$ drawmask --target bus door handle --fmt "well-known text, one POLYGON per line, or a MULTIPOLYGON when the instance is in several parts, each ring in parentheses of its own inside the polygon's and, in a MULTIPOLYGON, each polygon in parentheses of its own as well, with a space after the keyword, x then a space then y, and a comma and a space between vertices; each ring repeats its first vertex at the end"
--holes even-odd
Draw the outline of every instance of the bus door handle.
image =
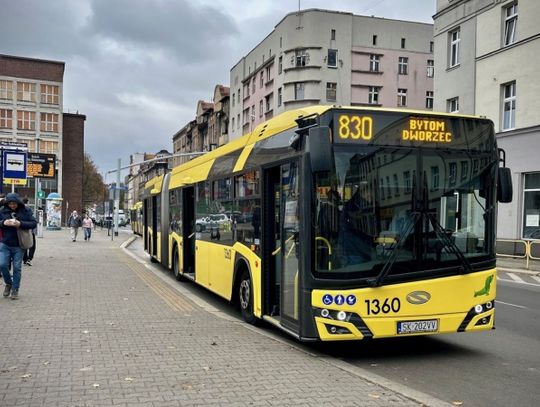
POLYGON ((194 238, 193 237, 195 234, 195 232, 191 234, 188 236, 188 239, 194 238))

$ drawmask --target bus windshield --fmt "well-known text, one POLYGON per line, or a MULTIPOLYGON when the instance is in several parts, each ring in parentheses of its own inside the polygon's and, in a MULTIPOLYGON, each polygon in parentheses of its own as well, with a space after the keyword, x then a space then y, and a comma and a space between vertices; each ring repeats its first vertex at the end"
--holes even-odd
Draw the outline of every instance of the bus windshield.
POLYGON ((493 182, 497 164, 496 157, 488 151, 430 149, 366 145, 350 146, 334 147, 334 167, 332 171, 315 175, 313 230, 314 234, 314 272, 320 278, 356 278, 403 274, 411 272, 455 268, 456 272, 472 272, 476 263, 493 258, 494 210, 493 182))

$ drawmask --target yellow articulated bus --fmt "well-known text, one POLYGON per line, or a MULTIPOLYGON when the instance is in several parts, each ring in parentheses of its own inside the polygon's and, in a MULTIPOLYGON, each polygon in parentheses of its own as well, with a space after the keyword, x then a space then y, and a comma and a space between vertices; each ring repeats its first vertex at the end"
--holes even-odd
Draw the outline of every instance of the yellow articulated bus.
POLYGON ((303 341, 332 341, 488 330, 493 328, 496 287, 495 241, 496 203, 511 201, 512 187, 503 151, 497 149, 492 122, 484 118, 428 112, 369 108, 315 106, 285 112, 258 126, 250 133, 146 183, 143 207, 144 243, 153 261, 162 263, 179 279, 189 279, 238 305, 249 324, 265 320, 303 341))
POLYGON ((143 203, 139 201, 139 202, 135 203, 131 209, 130 210, 130 220, 131 226, 133 233, 137 235, 142 236, 142 218, 143 214, 142 209, 143 203))

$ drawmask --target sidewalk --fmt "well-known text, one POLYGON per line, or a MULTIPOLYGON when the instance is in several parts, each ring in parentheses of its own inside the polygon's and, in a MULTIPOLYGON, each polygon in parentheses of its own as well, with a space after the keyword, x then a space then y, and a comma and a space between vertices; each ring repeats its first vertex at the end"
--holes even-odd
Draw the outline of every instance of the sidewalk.
POLYGON ((45 237, 37 239, 37 251, 32 267, 24 266, 19 301, 0 298, 0 402, 1 406, 257 406, 395 406, 448 405, 421 393, 388 382, 383 386, 365 378, 360 369, 308 353, 251 329, 242 322, 219 317, 201 308, 141 263, 126 254, 120 245, 134 235, 123 231, 112 243, 106 232, 97 229, 90 242, 71 242, 68 231, 45 231, 45 237))
POLYGON ((528 269, 527 268, 527 263, 526 259, 514 258, 497 256, 497 269, 501 271, 521 272, 531 274, 540 275, 540 260, 529 260, 528 269))

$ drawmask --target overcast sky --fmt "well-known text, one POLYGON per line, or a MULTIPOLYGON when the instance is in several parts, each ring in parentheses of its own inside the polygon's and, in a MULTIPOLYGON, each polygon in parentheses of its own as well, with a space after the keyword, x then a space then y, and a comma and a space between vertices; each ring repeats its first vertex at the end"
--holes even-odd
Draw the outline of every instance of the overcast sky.
MULTIPOLYGON (((64 87, 64 111, 86 114, 85 148, 102 173, 116 167, 118 158, 127 165, 130 154, 137 152, 156 152, 162 149, 172 152, 172 135, 195 117, 196 104, 199 99, 211 101, 216 83, 229 85, 229 70, 234 65, 266 36, 287 13, 298 10, 299 0, 2 0, 0 19, 0 53, 65 62, 64 87)), ((301 0, 301 9, 320 8, 351 12, 355 14, 432 23, 432 16, 435 12, 435 0, 301 0)), ((111 181, 114 175, 109 175, 106 181, 111 181)))

